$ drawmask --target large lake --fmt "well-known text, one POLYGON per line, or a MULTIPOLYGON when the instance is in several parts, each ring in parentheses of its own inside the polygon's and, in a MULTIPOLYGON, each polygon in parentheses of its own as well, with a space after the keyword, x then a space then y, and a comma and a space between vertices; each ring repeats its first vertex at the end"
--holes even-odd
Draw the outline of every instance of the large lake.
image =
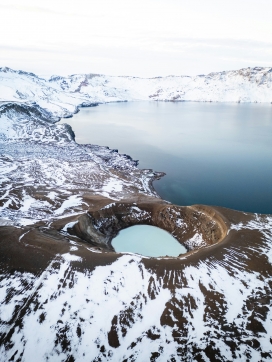
POLYGON ((61 121, 71 125, 76 135, 76 142, 81 143, 89 143, 107 146, 118 149, 120 153, 125 153, 138 160, 140 168, 151 168, 157 171, 164 171, 167 175, 160 180, 154 182, 154 186, 159 195, 163 198, 179 205, 204 204, 221 206, 249 212, 272 213, 272 104, 240 104, 184 102, 180 103, 166 102, 129 102, 106 104, 91 108, 84 108, 71 119, 61 121))

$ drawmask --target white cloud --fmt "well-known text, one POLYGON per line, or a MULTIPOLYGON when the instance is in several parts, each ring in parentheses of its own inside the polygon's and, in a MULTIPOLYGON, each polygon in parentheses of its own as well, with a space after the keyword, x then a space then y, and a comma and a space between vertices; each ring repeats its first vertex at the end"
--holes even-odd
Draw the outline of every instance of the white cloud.
POLYGON ((187 0, 94 0, 38 1, 0 0, 1 21, 0 26, 1 65, 35 71, 39 73, 59 73, 94 72, 112 74, 127 74, 145 76, 173 74, 193 74, 225 69, 237 68, 251 64, 272 64, 271 42, 272 36, 272 24, 270 17, 272 10, 272 2, 263 0, 258 1, 258 7, 255 0, 231 0, 227 2, 218 0, 187 0), (260 48, 264 50, 258 55, 256 49, 260 48))

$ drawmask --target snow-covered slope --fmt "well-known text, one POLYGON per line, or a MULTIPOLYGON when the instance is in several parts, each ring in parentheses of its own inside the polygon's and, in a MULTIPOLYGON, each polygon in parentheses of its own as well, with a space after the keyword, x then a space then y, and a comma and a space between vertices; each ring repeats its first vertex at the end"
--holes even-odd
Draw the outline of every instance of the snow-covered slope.
POLYGON ((86 106, 91 104, 118 101, 149 100, 174 101, 252 102, 272 102, 272 68, 256 68, 247 68, 235 71, 227 71, 192 77, 186 76, 174 76, 151 78, 120 77, 92 74, 80 74, 67 77, 53 76, 47 80, 30 73, 0 67, 0 100, 7 101, 35 102, 59 117, 68 117, 76 111, 80 105, 86 106))
MULTIPOLYGON (((101 254, 94 253, 88 245, 78 242, 58 242, 60 252, 39 273, 16 271, 10 274, 0 269, 0 318, 1 326, 0 333, 3 343, 0 347, 1 361, 22 361, 26 362, 47 361, 61 362, 68 361, 133 361, 137 362, 150 361, 164 362, 195 361, 271 361, 272 355, 271 306, 272 260, 271 235, 272 217, 256 217, 247 222, 231 225, 236 241, 226 244, 216 254, 214 249, 202 257, 165 261, 161 260, 149 261, 135 255, 126 255, 105 261, 101 254), (260 234, 255 239, 250 238, 250 233, 260 234)), ((39 249, 35 255, 32 231, 20 238, 20 253, 28 252, 33 257, 40 258, 39 249)), ((41 252, 44 252, 44 244, 40 243, 41 252)))
POLYGON ((170 101, 203 101, 226 102, 272 102, 272 68, 248 68, 235 71, 213 73, 206 75, 199 75, 194 77, 184 76, 174 76, 151 78, 119 77, 114 77, 102 75, 75 75, 65 78, 51 77, 50 82, 54 88, 57 84, 59 90, 67 90, 88 95, 97 102, 103 102, 119 100, 146 100, 148 99, 170 101))
POLYGON ((11 102, 3 102, 0 106, 0 215, 6 219, 18 224, 30 224, 42 219, 47 219, 54 215, 58 217, 76 208, 79 212, 84 212, 86 206, 82 200, 83 194, 87 192, 105 196, 117 200, 124 197, 127 193, 131 195, 134 191, 149 195, 153 194, 148 182, 158 175, 150 170, 138 170, 137 163, 128 156, 119 154, 116 150, 93 145, 79 145, 74 140, 74 134, 70 126, 66 124, 55 124, 56 120, 55 116, 35 104, 31 104, 11 102))
POLYGON ((11 101, 20 102, 37 103, 40 107, 49 111, 57 117, 68 117, 77 111, 77 107, 80 105, 89 105, 81 94, 61 91, 51 86, 51 83, 39 77, 34 74, 20 71, 15 71, 9 68, 0 68, 0 101, 11 101))

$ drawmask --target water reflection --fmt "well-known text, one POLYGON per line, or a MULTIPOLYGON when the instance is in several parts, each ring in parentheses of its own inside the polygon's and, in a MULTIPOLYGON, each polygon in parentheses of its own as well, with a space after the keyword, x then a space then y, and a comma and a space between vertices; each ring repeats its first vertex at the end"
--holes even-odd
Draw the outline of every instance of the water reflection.
POLYGON ((185 102, 181 103, 163 102, 130 102, 101 105, 93 108, 83 109, 69 121, 75 132, 77 142, 103 145, 119 149, 119 153, 126 153, 139 160, 139 167, 167 172, 167 176, 154 184, 155 188, 162 197, 176 204, 187 205, 198 203, 223 206, 244 211, 267 213, 272 213, 272 168, 271 164, 272 156, 272 106, 268 104, 240 104, 198 103, 185 102))

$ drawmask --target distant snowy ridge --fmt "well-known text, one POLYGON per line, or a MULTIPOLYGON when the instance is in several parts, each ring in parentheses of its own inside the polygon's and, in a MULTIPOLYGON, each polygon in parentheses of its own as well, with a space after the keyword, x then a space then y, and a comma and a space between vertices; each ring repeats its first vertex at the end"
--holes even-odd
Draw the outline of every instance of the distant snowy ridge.
POLYGON ((36 102, 43 108, 48 110, 57 117, 69 117, 78 110, 78 106, 88 106, 98 103, 145 100, 166 101, 231 102, 272 102, 272 68, 266 67, 245 68, 240 70, 211 73, 207 75, 189 76, 173 76, 150 78, 141 78, 126 76, 120 77, 95 74, 77 74, 66 77, 56 76, 46 79, 40 77, 34 74, 5 68, 0 68, 0 101, 7 101, 36 102))

